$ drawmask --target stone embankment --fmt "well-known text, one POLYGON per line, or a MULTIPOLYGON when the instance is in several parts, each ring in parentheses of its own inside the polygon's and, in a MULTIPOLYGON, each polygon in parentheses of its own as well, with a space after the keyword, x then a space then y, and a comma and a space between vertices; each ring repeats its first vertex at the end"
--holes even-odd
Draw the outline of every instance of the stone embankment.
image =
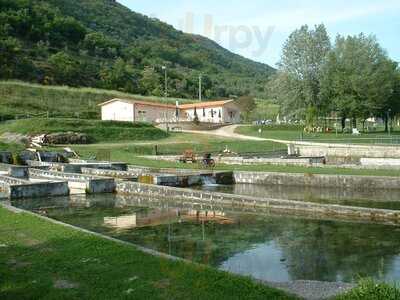
POLYGON ((284 200, 219 193, 197 190, 170 187, 153 185, 131 182, 119 182, 117 185, 117 192, 123 194, 138 195, 152 197, 161 197, 169 199, 179 199, 182 201, 190 200, 200 202, 205 206, 210 205, 215 205, 235 207, 247 207, 267 209, 271 211, 284 212, 288 214, 292 214, 324 216, 342 219, 350 219, 388 223, 400 224, 400 211, 336 205, 322 204, 298 201, 284 200))

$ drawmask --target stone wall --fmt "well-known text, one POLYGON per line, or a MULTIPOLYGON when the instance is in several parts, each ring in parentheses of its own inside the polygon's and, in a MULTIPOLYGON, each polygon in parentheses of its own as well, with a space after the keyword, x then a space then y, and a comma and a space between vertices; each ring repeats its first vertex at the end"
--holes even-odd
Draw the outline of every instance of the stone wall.
POLYGON ((366 176, 344 175, 335 175, 294 173, 252 172, 242 172, 234 171, 234 178, 236 183, 262 184, 267 185, 305 186, 312 186, 326 188, 333 187, 337 188, 360 189, 379 189, 383 190, 400 189, 400 177, 388 177, 366 176))
POLYGON ((327 144, 320 143, 313 145, 299 142, 294 144, 296 149, 297 153, 302 156, 314 156, 337 157, 354 157, 358 158, 362 157, 379 158, 400 158, 400 146, 395 146, 359 145, 351 144, 353 145, 327 144))
POLYGON ((131 182, 119 182, 117 185, 117 192, 121 194, 139 195, 150 197, 161 197, 171 199, 180 199, 182 202, 187 201, 194 201, 203 203, 206 205, 226 205, 234 207, 247 207, 267 209, 271 211, 310 215, 310 214, 327 216, 346 219, 358 219, 379 222, 379 221, 386 222, 388 221, 397 223, 400 222, 400 211, 396 211, 379 209, 373 209, 357 207, 311 203, 298 201, 271 199, 229 194, 217 193, 204 191, 143 184, 131 182))
POLYGON ((0 164, 0 171, 4 171, 8 174, 7 175, 18 178, 27 178, 28 176, 28 167, 24 166, 19 166, 8 164, 0 164))
POLYGON ((70 173, 57 172, 44 170, 33 169, 29 169, 29 176, 33 178, 42 178, 54 180, 63 180, 68 181, 69 186, 72 188, 82 189, 83 187, 87 193, 111 193, 115 191, 116 184, 113 178, 102 177, 90 175, 70 173))
POLYGON ((0 151, 0 163, 8 164, 12 164, 13 162, 13 156, 11 152, 5 151, 0 151))
POLYGON ((127 164, 123 163, 101 162, 89 162, 83 161, 68 163, 47 162, 35 161, 27 161, 28 166, 35 168, 47 169, 53 171, 69 173, 81 173, 81 168, 92 168, 109 170, 126 171, 127 169, 127 164))
POLYGON ((13 199, 26 198, 46 197, 57 196, 65 196, 69 195, 69 190, 67 181, 54 181, 33 183, 29 181, 11 177, 5 176, 0 176, 0 187, 7 195, 9 197, 13 199))
POLYGON ((392 158, 361 158, 360 160, 360 164, 363 166, 381 167, 385 167, 396 168, 396 169, 400 168, 400 159, 392 158))
MULTIPOLYGON (((258 158, 254 158, 222 156, 223 157, 215 157, 216 162, 219 163, 229 165, 249 165, 260 164, 283 165, 308 166, 321 164, 325 161, 323 157, 309 158, 264 158, 262 157, 258 158)), ((171 155, 159 155, 157 156, 143 156, 143 158, 154 160, 167 161, 175 162, 179 161, 181 156, 171 155)), ((199 156, 195 158, 197 161, 201 161, 202 157, 199 156)))
POLYGON ((92 175, 106 177, 111 177, 120 179, 136 181, 138 176, 137 172, 122 171, 116 170, 101 169, 89 168, 81 168, 82 175, 83 174, 88 175, 92 175))

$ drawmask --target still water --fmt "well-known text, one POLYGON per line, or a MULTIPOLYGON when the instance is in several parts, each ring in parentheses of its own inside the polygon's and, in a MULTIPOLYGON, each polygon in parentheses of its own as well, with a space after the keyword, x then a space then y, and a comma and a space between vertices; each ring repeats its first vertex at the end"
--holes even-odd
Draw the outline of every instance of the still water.
POLYGON ((207 207, 185 200, 181 201, 130 196, 102 195, 95 196, 75 195, 67 198, 15 201, 11 202, 15 206, 31 210, 55 219, 163 252, 232 272, 251 276, 258 279, 279 282, 294 280, 311 280, 352 282, 366 276, 388 281, 400 280, 400 227, 365 223, 358 223, 301 218, 270 214, 266 211, 249 212, 227 207, 207 207))
POLYGON ((361 190, 349 189, 327 188, 296 186, 266 185, 242 184, 237 184, 233 185, 210 185, 201 187, 202 190, 251 196, 300 201, 312 202, 326 204, 333 204, 362 207, 400 210, 400 190, 393 190, 365 189, 361 190))

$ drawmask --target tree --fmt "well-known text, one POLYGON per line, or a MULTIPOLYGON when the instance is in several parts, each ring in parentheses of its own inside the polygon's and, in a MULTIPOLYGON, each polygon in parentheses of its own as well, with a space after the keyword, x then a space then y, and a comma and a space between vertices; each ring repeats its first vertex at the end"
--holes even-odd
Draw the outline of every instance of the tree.
POLYGON ((241 96, 243 97, 239 97, 236 101, 236 103, 240 108, 242 112, 243 119, 246 121, 248 121, 250 120, 250 116, 252 112, 256 107, 256 103, 253 97, 249 96, 241 96))
POLYGON ((16 71, 16 67, 22 54, 21 51, 21 43, 17 39, 13 38, 0 38, 0 54, 1 52, 0 59, 0 76, 3 78, 11 78, 15 75, 16 71))
POLYGON ((88 50, 90 55, 113 58, 117 56, 119 52, 120 48, 120 44, 112 39, 106 37, 104 34, 95 32, 94 33, 90 33, 85 36, 83 43, 84 48, 88 50))
POLYGON ((65 52, 61 51, 53 55, 49 58, 49 62, 52 69, 52 73, 55 83, 60 84, 66 84, 74 86, 79 85, 80 79, 80 71, 79 62, 65 52))
POLYGON ((69 45, 75 47, 83 40, 86 34, 86 30, 84 26, 79 23, 78 21, 73 18, 69 17, 61 17, 57 16, 52 22, 47 25, 47 29, 49 33, 50 42, 55 46, 64 46, 69 45))
POLYGON ((332 99, 331 109, 339 112, 344 120, 347 117, 351 117, 353 121, 353 127, 357 126, 357 117, 364 121, 371 116, 381 116, 386 119, 386 112, 391 106, 390 101, 393 91, 396 66, 388 57, 386 53, 373 36, 366 37, 365 35, 361 34, 357 36, 350 36, 346 37, 338 36, 334 48, 329 55, 324 70, 322 78, 322 94, 326 97, 332 99))
POLYGON ((311 31, 306 24, 290 35, 284 46, 278 73, 270 84, 270 89, 277 99, 283 106, 283 110, 296 111, 296 113, 304 117, 305 113, 310 107, 314 107, 320 112, 325 110, 325 99, 321 98, 320 88, 321 84, 320 79, 323 66, 327 56, 331 48, 330 40, 324 25, 318 25, 311 31))
POLYGON ((161 78, 160 74, 156 72, 154 68, 150 67, 145 67, 143 71, 142 72, 142 80, 141 78, 140 84, 141 92, 146 95, 160 96, 164 93, 162 91, 161 78))
POLYGON ((132 66, 126 63, 122 58, 118 58, 115 62, 111 67, 104 67, 100 73, 100 77, 102 81, 105 88, 110 89, 122 90, 128 92, 138 92, 139 81, 138 77, 140 76, 135 71, 132 66))

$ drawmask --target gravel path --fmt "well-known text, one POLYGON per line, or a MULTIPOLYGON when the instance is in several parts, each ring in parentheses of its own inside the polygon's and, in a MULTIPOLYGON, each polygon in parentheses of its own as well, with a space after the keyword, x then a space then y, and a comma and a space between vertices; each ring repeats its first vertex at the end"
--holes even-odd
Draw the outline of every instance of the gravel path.
POLYGON ((331 282, 309 281, 295 281, 283 283, 264 282, 269 286, 283 290, 291 294, 296 295, 307 300, 317 300, 328 299, 353 289, 356 285, 352 284, 337 282, 331 282))

